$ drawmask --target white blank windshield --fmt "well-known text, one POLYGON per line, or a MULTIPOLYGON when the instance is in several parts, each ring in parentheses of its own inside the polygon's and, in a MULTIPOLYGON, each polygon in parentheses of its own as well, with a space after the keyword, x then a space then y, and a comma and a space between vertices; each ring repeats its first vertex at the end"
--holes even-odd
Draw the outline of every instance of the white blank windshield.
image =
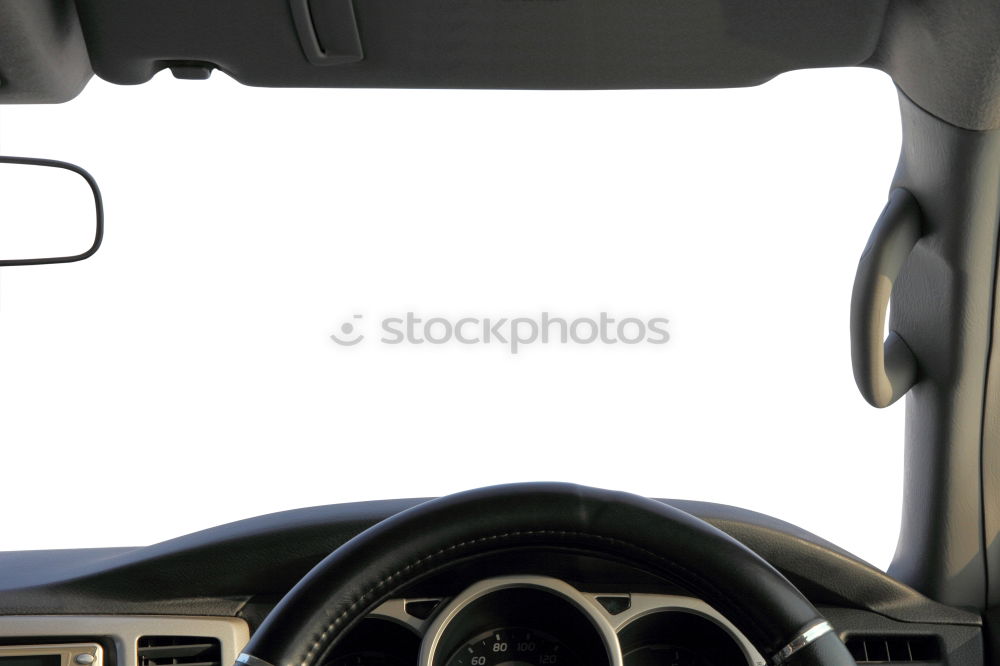
POLYGON ((2 549, 142 545, 260 513, 344 501, 441 494, 505 481, 564 480, 661 496, 739 505, 797 523, 883 567, 890 561, 898 531, 902 472, 903 409, 872 410, 853 387, 847 332, 850 294, 856 262, 887 193, 899 151, 898 104, 889 78, 869 70, 795 72, 756 89, 708 91, 562 92, 265 90, 245 88, 218 74, 206 82, 179 82, 164 74, 145 86, 115 87, 96 80, 68 105, 0 108, 0 152, 67 159, 90 169, 103 188, 107 214, 106 244, 93 259, 76 265, 2 269, 0 286, 0 439, 4 447, 2 549), (526 343, 515 354, 504 344, 387 344, 378 339, 382 320, 406 315, 450 321, 542 317, 668 319, 667 344, 526 343), (333 342, 346 323, 366 338, 352 347, 333 342))

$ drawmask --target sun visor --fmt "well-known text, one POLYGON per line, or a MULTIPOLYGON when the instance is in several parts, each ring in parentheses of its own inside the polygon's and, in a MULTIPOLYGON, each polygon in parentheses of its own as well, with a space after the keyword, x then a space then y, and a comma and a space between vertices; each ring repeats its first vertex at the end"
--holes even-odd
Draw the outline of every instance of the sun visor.
POLYGON ((108 81, 123 84, 141 84, 166 67, 185 78, 202 78, 216 68, 247 85, 282 87, 486 88, 559 89, 726 87, 755 85, 792 69, 861 65, 877 47, 887 0, 707 0, 77 0, 95 72, 108 81))

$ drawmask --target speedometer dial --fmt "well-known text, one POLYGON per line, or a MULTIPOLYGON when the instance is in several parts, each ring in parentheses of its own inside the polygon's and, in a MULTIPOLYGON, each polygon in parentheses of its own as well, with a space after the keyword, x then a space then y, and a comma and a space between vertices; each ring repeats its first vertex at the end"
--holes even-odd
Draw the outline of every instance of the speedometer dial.
POLYGON ((445 666, 555 666, 574 663, 575 659, 568 649, 558 640, 544 633, 524 628, 502 628, 486 632, 469 641, 455 652, 445 666))

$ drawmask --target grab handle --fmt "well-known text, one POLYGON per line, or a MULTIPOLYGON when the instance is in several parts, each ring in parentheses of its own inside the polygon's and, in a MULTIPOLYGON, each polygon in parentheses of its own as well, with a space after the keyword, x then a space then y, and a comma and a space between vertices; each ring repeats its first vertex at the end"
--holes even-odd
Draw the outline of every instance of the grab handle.
POLYGON ((917 361, 907 344, 896 332, 891 330, 883 341, 886 314, 894 285, 907 259, 920 238, 921 232, 921 215, 918 203, 909 191, 900 188, 892 191, 887 204, 877 222, 860 258, 853 289, 851 307, 851 344, 853 371, 857 385, 863 397, 873 406, 882 408, 892 404, 905 394, 917 382, 917 361))

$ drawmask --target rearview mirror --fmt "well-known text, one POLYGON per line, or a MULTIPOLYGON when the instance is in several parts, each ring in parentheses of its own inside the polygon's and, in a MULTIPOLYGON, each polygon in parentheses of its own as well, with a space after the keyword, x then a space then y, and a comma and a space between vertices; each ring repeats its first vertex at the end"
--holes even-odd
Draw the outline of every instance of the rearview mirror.
POLYGON ((103 235, 103 205, 98 187, 92 176, 80 167, 68 163, 50 160, 14 157, 0 157, 0 266, 36 265, 74 262, 90 257, 99 249, 103 235))

